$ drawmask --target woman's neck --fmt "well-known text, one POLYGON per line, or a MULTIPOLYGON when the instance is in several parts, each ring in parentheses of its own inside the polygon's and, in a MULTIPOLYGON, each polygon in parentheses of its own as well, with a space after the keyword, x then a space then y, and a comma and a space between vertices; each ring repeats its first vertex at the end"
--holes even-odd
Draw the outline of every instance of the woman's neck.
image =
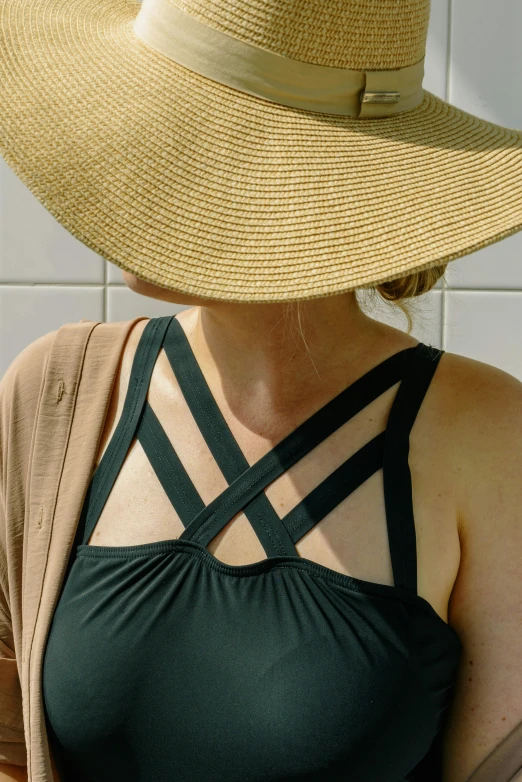
POLYGON ((305 301, 292 314, 284 304, 240 304, 225 302, 213 302, 208 306, 197 306, 178 315, 189 338, 201 368, 214 389, 218 389, 231 410, 241 411, 241 417, 255 421, 288 417, 300 417, 307 408, 323 404, 389 353, 417 342, 411 337, 370 318, 361 311, 354 295, 345 295, 305 301), (305 338, 299 332, 299 321, 305 338))

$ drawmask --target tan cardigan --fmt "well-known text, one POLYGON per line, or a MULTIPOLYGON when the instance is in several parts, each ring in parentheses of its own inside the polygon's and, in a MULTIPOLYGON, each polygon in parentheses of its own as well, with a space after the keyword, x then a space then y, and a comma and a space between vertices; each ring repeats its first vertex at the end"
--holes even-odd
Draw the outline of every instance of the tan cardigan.
MULTIPOLYGON (((59 595, 86 491, 93 471, 116 374, 126 339, 138 319, 115 323, 103 323, 84 320, 66 325, 37 339, 16 357, 0 382, 0 762, 28 766, 29 782, 61 782, 56 769, 52 770, 43 707, 41 681, 43 654, 52 617, 59 595)), ((470 782, 518 782, 522 777, 522 723, 497 749, 472 776, 470 782)))
MULTIPOLYGON (((30 782, 53 782, 43 707, 41 681, 43 654, 52 616, 57 602, 87 486, 92 474, 117 370, 126 338, 138 319, 114 323, 100 323, 84 320, 66 325, 37 339, 14 359, 0 383, 0 761, 28 767, 30 782)), ((60 780, 55 769, 54 778, 60 780)))

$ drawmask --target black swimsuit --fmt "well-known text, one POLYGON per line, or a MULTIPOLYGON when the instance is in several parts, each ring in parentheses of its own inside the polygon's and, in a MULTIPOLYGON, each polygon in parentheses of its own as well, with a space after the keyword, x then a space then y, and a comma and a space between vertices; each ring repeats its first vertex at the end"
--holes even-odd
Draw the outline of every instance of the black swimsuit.
POLYGON ((416 544, 408 454, 409 433, 443 352, 422 343, 394 354, 354 382, 253 465, 249 466, 212 396, 179 321, 171 316, 154 318, 145 326, 136 352, 122 416, 89 485, 60 598, 54 614, 44 657, 43 689, 47 731, 63 782, 265 782, 279 780, 345 780, 349 782, 393 782, 437 780, 441 728, 452 694, 462 645, 456 633, 417 592, 416 544), (299 556, 294 544, 369 477, 382 468, 394 586, 362 581, 299 556), (137 437, 185 528, 179 539, 116 547, 87 545, 131 443, 137 437), (338 428, 400 380, 385 431, 377 435, 280 519, 262 490, 338 428), (206 507, 146 399, 152 370, 163 346, 190 410, 229 486, 206 507), (240 567, 224 564, 205 549, 207 544, 242 509, 259 538, 268 559, 240 567))

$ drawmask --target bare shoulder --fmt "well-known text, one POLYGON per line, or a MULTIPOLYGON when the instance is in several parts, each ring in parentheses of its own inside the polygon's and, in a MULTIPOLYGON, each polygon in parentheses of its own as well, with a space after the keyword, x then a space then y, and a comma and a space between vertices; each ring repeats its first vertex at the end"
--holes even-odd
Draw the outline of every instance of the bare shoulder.
POLYGON ((511 399, 515 404, 520 401, 522 393, 522 382, 508 372, 489 364, 457 354, 449 352, 445 352, 441 361, 439 373, 444 376, 444 384, 448 394, 448 399, 453 399, 457 404, 461 401, 474 403, 463 406, 467 409, 470 417, 477 412, 484 412, 489 409, 493 412, 492 406, 500 404, 511 399), (477 406, 482 406, 481 410, 477 411, 477 406))
POLYGON ((445 353, 440 363, 440 376, 439 415, 445 418, 451 448, 447 454, 457 501, 457 523, 462 545, 486 543, 491 534, 491 524, 500 525, 502 512, 507 525, 513 517, 517 503, 522 500, 522 382, 512 375, 494 366, 452 353, 445 353))
POLYGON ((129 331, 129 334, 125 346, 125 350, 131 352, 129 353, 134 353, 143 332, 145 328, 151 319, 149 318, 141 318, 141 319, 136 321, 136 322, 129 331))
POLYGON ((490 753, 496 752, 508 734, 522 722, 522 669, 517 664, 522 637, 520 610, 522 603, 522 581, 519 576, 522 552, 522 384, 516 377, 491 365, 446 352, 440 363, 441 406, 451 422, 451 451, 448 458, 458 504, 458 526, 461 554, 458 572, 449 603, 449 621, 461 640, 463 651, 454 698, 447 726, 444 747, 444 782, 465 782, 490 753))
POLYGON ((465 514, 477 501, 482 491, 491 491, 497 482, 504 483, 513 475, 520 475, 522 452, 522 382, 512 375, 492 365, 452 353, 446 352, 440 362, 439 375, 441 410, 450 425, 454 474, 460 490, 462 513, 460 519, 462 526, 471 521, 474 514, 465 514))
POLYGON ((116 386, 121 404, 125 395, 132 367, 132 363, 141 337, 146 326, 149 322, 151 318, 142 318, 135 323, 130 329, 124 344, 118 369, 116 386))

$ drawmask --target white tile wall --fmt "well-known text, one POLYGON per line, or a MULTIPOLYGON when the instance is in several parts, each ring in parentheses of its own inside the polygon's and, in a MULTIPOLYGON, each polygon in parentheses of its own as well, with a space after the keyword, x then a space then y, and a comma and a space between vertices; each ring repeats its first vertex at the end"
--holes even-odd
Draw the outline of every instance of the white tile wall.
POLYGON ((26 286, 15 285, 0 285, 0 364, 3 373, 14 357, 24 349, 28 344, 47 332, 57 329, 64 323, 78 321, 82 318, 99 321, 103 320, 103 305, 104 291, 102 286, 85 286, 53 285, 26 286))
POLYGON ((522 291, 456 290, 448 290, 445 297, 444 330, 444 341, 451 346, 451 351, 459 354, 468 356, 505 369, 522 380, 522 291))
MULTIPOLYGON (((13 358, 31 341, 62 324, 83 318, 112 321, 125 320, 140 315, 152 316, 176 313, 184 307, 133 294, 124 284, 120 269, 104 260, 73 237, 50 215, 0 158, 0 378, 13 358)), ((467 111, 497 123, 522 129, 522 3, 518 0, 432 0, 424 87, 467 111)), ((434 345, 499 367, 522 379, 522 232, 450 264, 445 278, 428 294, 411 302, 414 320, 413 336, 434 345)), ((406 329, 406 319, 392 306, 382 302, 370 314, 401 329, 406 329)))

